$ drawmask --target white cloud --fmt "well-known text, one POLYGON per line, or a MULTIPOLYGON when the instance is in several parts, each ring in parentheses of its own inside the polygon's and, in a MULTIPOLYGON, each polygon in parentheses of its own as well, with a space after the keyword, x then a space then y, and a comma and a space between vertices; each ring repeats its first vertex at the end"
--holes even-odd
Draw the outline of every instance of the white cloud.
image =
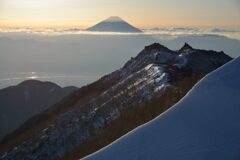
POLYGON ((171 28, 161 28, 141 29, 145 32, 141 33, 129 33, 109 32, 98 32, 86 31, 82 29, 78 28, 58 29, 49 28, 45 29, 20 28, 2 29, 0 27, 0 36, 3 35, 12 34, 14 33, 19 35, 20 34, 42 35, 46 36, 65 35, 149 35, 157 37, 161 37, 162 39, 166 38, 170 39, 185 35, 214 35, 225 36, 231 38, 240 40, 240 29, 220 28, 205 29, 201 28, 196 28, 175 27, 171 28))

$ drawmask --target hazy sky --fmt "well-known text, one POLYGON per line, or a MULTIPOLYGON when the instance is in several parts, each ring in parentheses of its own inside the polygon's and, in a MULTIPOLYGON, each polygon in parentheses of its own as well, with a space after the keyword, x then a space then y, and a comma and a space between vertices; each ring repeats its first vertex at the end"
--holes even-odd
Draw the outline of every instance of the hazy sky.
POLYGON ((110 16, 119 16, 138 27, 164 27, 168 26, 175 27, 185 26, 190 27, 219 27, 240 28, 240 0, 134 0, 67 0, 0 0, 0 27, 7 26, 30 26, 28 27, 37 26, 64 26, 81 27, 83 28, 88 27, 110 16))

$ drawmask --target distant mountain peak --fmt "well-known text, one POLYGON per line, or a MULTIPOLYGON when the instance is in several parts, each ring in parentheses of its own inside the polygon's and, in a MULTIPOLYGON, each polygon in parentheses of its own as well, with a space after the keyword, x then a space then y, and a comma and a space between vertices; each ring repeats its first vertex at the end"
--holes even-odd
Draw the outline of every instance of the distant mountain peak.
POLYGON ((0 126, 1 130, 0 135, 0 141, 6 136, 22 125, 27 119, 33 116, 42 112, 59 101, 66 96, 78 89, 75 87, 65 87, 63 88, 54 83, 46 81, 32 80, 31 79, 22 82, 14 86, 10 86, 6 88, 0 89, 0 126))
POLYGON ((184 52, 188 51, 193 50, 193 47, 189 45, 189 44, 185 42, 184 46, 178 51, 180 52, 184 52))
POLYGON ((104 32, 117 32, 134 33, 139 33, 143 32, 139 29, 133 26, 121 18, 117 16, 112 16, 108 18, 91 27, 87 29, 87 31, 91 31, 104 32))

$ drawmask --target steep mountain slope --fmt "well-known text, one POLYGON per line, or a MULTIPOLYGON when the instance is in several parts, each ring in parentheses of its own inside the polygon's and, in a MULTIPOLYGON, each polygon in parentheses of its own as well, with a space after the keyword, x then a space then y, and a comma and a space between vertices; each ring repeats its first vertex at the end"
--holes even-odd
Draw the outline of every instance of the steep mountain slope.
POLYGON ((179 160, 193 159, 196 160, 211 160, 215 159, 220 160, 240 160, 240 116, 240 62, 240 58, 237 59, 224 66, 218 70, 212 73, 205 78, 192 89, 188 95, 172 108, 154 120, 140 127, 103 149, 87 158, 96 160, 111 159, 120 160, 137 159, 141 160, 150 159, 179 160))
POLYGON ((27 80, 15 86, 8 87, 0 90, 0 126, 1 130, 0 135, 1 140, 4 136, 20 126, 22 123, 32 116, 43 111, 55 103, 61 100, 65 96, 78 88, 74 87, 70 87, 62 88, 54 83, 48 82, 43 82, 35 80, 27 80))
POLYGON ((139 125, 145 123, 158 115, 180 100, 195 83, 203 76, 231 60, 231 58, 222 52, 208 51, 195 49, 186 44, 178 51, 173 51, 159 44, 153 44, 148 46, 135 57, 130 60, 120 69, 102 78, 94 83, 80 89, 64 99, 63 101, 41 114, 27 121, 24 126, 7 138, 1 145, 0 150, 4 155, 1 159, 61 159, 75 159, 84 156, 97 150, 113 141, 139 125))
POLYGON ((141 30, 131 25, 119 17, 115 16, 111 17, 110 17, 103 21, 87 29, 88 31, 92 31, 109 32, 128 32, 126 33, 130 32, 133 33, 133 32, 137 33, 142 32, 141 30))

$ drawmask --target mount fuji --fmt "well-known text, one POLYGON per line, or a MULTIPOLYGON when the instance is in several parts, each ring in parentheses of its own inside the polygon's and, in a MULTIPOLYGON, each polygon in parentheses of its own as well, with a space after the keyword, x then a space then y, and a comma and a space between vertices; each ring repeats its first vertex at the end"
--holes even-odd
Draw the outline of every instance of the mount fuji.
POLYGON ((117 16, 114 16, 110 17, 87 29, 87 31, 91 31, 108 32, 117 32, 134 33, 139 33, 143 32, 139 29, 133 26, 119 17, 117 16))

